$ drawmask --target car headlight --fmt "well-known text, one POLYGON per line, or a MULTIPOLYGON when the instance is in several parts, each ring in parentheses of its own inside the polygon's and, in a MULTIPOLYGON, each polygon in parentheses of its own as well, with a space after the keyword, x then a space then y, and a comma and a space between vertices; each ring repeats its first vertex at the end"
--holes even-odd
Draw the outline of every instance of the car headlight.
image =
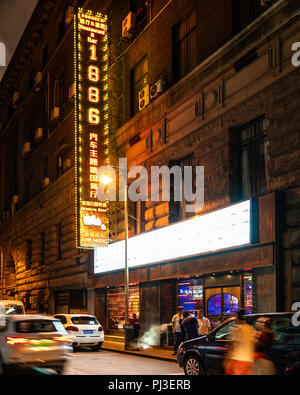
POLYGON ((177 353, 180 354, 182 354, 184 351, 184 349, 182 345, 181 344, 178 348, 178 349, 177 353))

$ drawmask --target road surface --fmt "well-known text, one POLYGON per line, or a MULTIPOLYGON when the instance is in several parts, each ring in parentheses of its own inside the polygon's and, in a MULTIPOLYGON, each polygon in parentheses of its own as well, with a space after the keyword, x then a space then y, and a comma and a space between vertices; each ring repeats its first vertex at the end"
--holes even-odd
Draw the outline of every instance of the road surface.
MULTIPOLYGON (((141 357, 137 357, 137 356, 102 350, 95 352, 93 352, 87 349, 81 349, 80 351, 70 354, 69 359, 64 371, 65 375, 121 375, 184 375, 183 370, 178 367, 177 363, 141 357)), ((41 369, 18 369, 14 368, 9 370, 8 374, 21 375, 49 375, 58 374, 51 370, 41 369)))

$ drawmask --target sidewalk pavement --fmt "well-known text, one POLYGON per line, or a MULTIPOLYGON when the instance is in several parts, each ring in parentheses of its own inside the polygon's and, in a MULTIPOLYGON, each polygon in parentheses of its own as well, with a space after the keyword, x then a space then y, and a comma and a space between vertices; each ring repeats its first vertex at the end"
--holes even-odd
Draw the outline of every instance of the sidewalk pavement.
POLYGON ((177 362, 176 358, 173 354, 173 350, 166 349, 162 347, 154 347, 146 349, 139 348, 140 351, 130 350, 125 350, 124 346, 124 342, 108 340, 105 340, 102 349, 104 350, 128 354, 149 358, 162 360, 172 362, 177 362))

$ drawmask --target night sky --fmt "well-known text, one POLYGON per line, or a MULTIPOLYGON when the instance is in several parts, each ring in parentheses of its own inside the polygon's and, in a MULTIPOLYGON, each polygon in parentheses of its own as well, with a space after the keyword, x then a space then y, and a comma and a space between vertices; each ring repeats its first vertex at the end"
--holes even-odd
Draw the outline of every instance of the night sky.
MULTIPOLYGON (((6 47, 6 54, 7 58, 6 63, 8 64, 21 37, 36 5, 39 0, 0 0, 0 42, 5 43, 6 47)), ((6 69, 6 68, 0 66, 0 81, 6 69)))

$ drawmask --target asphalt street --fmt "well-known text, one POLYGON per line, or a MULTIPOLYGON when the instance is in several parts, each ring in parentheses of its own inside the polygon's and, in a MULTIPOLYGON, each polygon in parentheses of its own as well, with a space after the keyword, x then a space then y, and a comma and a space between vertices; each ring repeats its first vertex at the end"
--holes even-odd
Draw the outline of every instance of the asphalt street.
MULTIPOLYGON (((138 375, 180 375, 184 374, 182 369, 180 369, 176 363, 141 357, 120 353, 101 350, 96 352, 92 352, 87 349, 81 349, 80 351, 70 354, 68 362, 64 371, 64 375, 138 375)), ((43 375, 56 374, 55 371, 43 369, 15 369, 11 374, 24 375, 43 375)))

